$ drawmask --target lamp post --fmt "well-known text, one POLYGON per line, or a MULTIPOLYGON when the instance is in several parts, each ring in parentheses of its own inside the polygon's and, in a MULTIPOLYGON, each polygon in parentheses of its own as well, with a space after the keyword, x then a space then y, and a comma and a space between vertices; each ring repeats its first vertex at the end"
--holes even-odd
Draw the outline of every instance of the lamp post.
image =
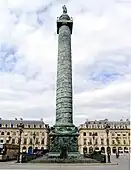
MULTIPOLYGON (((119 149, 120 148, 116 149, 116 158, 119 158, 119 149)), ((119 146, 119 138, 117 137, 116 136, 117 146, 119 146)))
POLYGON ((34 131, 33 136, 33 153, 34 153, 35 141, 36 137, 36 133, 34 131))
POLYGON ((93 151, 95 151, 95 135, 94 131, 92 135, 93 137, 93 151))
POLYGON ((23 131, 24 125, 22 122, 18 125, 19 131, 19 135, 20 133, 19 138, 19 142, 18 140, 19 147, 18 154, 18 158, 17 163, 20 163, 20 156, 21 150, 20 152, 21 146, 21 136, 23 131))
POLYGON ((107 155, 108 163, 112 162, 110 160, 110 153, 109 140, 109 133, 110 127, 107 123, 105 127, 105 128, 107 136, 107 155))

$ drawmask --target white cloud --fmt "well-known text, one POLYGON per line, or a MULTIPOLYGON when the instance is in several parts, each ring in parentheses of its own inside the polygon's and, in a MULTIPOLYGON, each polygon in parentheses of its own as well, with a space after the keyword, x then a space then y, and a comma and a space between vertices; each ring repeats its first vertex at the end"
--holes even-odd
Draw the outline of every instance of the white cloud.
MULTIPOLYGON (((129 117, 131 76, 131 52, 130 48, 131 40, 131 36, 130 32, 131 26, 130 20, 131 14, 131 4, 123 3, 112 0, 101 0, 99 1, 95 0, 91 1, 87 0, 76 1, 72 0, 67 2, 68 11, 69 15, 73 17, 74 23, 73 27, 72 42, 73 73, 74 95, 74 119, 76 124, 83 123, 87 118, 94 119, 98 118, 101 119, 107 117, 110 119, 119 119, 129 117)), ((55 91, 56 73, 57 51, 56 17, 61 15, 62 11, 61 6, 67 1, 52 1, 34 0, 32 4, 32 0, 7 0, 9 1, 1 0, 0 5, 0 70, 2 70, 0 73, 0 115, 4 118, 20 117, 27 118, 33 118, 37 119, 43 117, 48 122, 52 124, 55 120, 55 91), (12 65, 12 72, 6 69, 11 63, 11 47, 17 49, 14 55, 16 64, 12 65), (3 54, 2 50, 4 45, 7 45, 6 50, 3 54)))

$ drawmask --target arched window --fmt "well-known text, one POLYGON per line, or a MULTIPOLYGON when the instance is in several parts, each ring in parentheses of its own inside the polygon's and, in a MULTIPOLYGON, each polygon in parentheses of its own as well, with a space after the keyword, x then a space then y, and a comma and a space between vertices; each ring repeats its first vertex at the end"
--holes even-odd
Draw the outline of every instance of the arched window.
POLYGON ((29 146, 28 149, 28 154, 32 154, 33 153, 33 149, 32 146, 29 146))
POLYGON ((127 147, 124 147, 124 153, 129 153, 129 151, 127 147))
POLYGON ((99 151, 99 147, 95 147, 95 151, 99 151))
POLYGON ((87 147, 84 147, 83 150, 83 154, 87 153, 87 147))
POLYGON ((116 147, 113 147, 112 149, 112 153, 116 153, 116 147))
POLYGON ((104 153, 105 153, 105 147, 101 147, 101 152, 104 153))

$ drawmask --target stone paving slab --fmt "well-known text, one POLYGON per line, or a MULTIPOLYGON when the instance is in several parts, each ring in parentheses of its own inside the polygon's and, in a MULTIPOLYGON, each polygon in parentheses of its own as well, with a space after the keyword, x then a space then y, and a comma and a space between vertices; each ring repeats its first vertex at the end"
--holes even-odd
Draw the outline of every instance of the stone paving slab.
POLYGON ((122 156, 118 159, 115 159, 115 157, 111 157, 112 163, 103 164, 99 163, 87 164, 33 164, 35 163, 31 164, 31 163, 18 164, 14 162, 6 162, 0 163, 0 169, 15 169, 20 170, 24 169, 28 170, 32 169, 45 170, 77 170, 129 170, 130 168, 130 157, 128 156, 122 156))

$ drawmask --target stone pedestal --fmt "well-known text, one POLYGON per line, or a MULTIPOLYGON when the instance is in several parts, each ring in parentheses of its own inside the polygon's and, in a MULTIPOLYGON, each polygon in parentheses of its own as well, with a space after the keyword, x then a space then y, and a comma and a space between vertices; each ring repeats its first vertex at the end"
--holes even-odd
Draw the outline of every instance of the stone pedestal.
POLYGON ((60 154, 62 150, 62 147, 66 147, 67 149, 67 154, 70 155, 68 154, 75 152, 73 153, 78 153, 78 137, 77 128, 74 126, 71 127, 63 126, 64 127, 60 126, 61 127, 54 126, 54 128, 52 128, 52 130, 50 134, 50 152, 55 152, 60 154))

